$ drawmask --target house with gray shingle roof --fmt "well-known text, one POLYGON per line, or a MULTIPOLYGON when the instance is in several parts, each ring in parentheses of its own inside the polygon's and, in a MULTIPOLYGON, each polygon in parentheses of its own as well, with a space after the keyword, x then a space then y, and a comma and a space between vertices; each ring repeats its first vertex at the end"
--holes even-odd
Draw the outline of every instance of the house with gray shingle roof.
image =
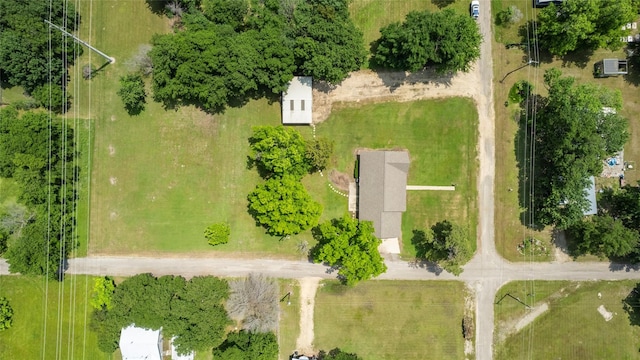
POLYGON ((407 176, 410 162, 408 151, 362 151, 359 155, 358 203, 357 208, 358 219, 372 221, 375 229, 375 236, 382 239, 401 237, 402 214, 406 209, 406 196, 407 176))

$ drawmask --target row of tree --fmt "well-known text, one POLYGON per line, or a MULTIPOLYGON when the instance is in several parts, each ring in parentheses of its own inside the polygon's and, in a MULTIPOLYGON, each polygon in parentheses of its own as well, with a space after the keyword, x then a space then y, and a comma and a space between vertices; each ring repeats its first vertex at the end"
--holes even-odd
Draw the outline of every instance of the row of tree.
POLYGON ((564 229, 580 221, 589 204, 585 196, 589 177, 601 174, 603 160, 621 150, 629 137, 627 120, 617 113, 623 103, 619 91, 614 91, 590 84, 577 84, 573 77, 563 77, 560 71, 555 68, 545 71, 544 82, 549 91, 547 96, 536 95, 526 96, 527 100, 523 102, 523 114, 529 122, 520 130, 533 135, 532 141, 536 146, 530 164, 534 165, 534 190, 531 209, 538 225, 553 225, 564 229))
POLYGON ((364 60, 365 54, 361 32, 355 28, 349 16, 347 0, 280 1, 276 0, 204 0, 201 5, 199 1, 178 1, 173 5, 181 10, 171 12, 181 16, 181 27, 173 34, 155 36, 153 40, 154 47, 150 54, 153 64, 153 82, 154 98, 170 106, 178 104, 195 104, 208 112, 221 112, 228 106, 242 105, 251 98, 276 95, 283 91, 294 74, 304 74, 331 83, 339 83, 352 71, 359 69, 364 60))
POLYGON ((9 271, 24 274, 47 275, 53 278, 62 273, 65 258, 75 246, 75 211, 79 168, 75 161, 77 154, 75 146, 73 129, 60 119, 51 118, 44 112, 28 112, 20 113, 12 107, 0 109, 0 177, 13 180, 19 187, 18 203, 5 207, 0 214, 0 250, 6 246, 5 257, 9 264, 9 271))

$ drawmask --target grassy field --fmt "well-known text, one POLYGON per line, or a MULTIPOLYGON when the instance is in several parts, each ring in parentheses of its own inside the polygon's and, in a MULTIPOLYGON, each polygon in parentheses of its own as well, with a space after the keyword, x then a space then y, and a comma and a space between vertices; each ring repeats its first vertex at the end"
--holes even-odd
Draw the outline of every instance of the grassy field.
MULTIPOLYGON (((213 251, 203 237, 203 229, 213 222, 228 221, 232 227, 230 244, 219 246, 214 250, 248 254, 260 252, 296 256, 296 241, 311 240, 310 232, 285 242, 266 235, 263 229, 256 226, 246 210, 246 197, 259 181, 257 172, 246 170, 247 140, 253 125, 277 125, 280 119, 279 103, 270 104, 265 100, 255 101, 240 109, 231 109, 221 115, 207 115, 190 107, 167 111, 149 98, 146 109, 139 116, 128 116, 116 94, 119 77, 131 70, 127 62, 138 50, 139 46, 150 42, 153 33, 169 32, 169 21, 152 13, 144 2, 120 1, 116 2, 94 2, 92 7, 82 6, 80 10, 84 19, 79 33, 111 56, 116 57, 116 63, 105 66, 94 79, 77 81, 79 73, 75 70, 74 94, 79 94, 74 103, 79 114, 94 119, 90 214, 90 253, 108 253, 112 254, 185 252, 199 254, 213 251), (136 22, 136 27, 126 26, 136 22)), ((105 62, 87 51, 77 63, 79 68, 90 61, 97 68, 105 62)))
MULTIPOLYGON (((518 109, 517 105, 505 106, 510 88, 517 80, 527 80, 535 86, 534 91, 542 94, 546 93, 543 82, 544 70, 554 67, 559 68, 566 75, 575 77, 579 83, 589 82, 621 91, 623 98, 623 108, 620 113, 629 119, 632 136, 625 148, 625 160, 636 161, 640 158, 640 137, 632 135, 640 132, 640 125, 634 117, 640 110, 640 96, 638 96, 638 74, 600 79, 595 79, 592 74, 594 63, 604 58, 622 58, 626 56, 623 50, 613 52, 605 49, 600 49, 591 54, 580 53, 557 59, 541 52, 539 67, 526 67, 507 76, 508 72, 522 66, 528 59, 528 55, 524 50, 517 48, 506 49, 505 44, 522 42, 517 29, 528 20, 535 18, 536 13, 529 0, 492 0, 492 16, 502 9, 515 4, 524 14, 522 21, 507 28, 494 25, 493 53, 494 69, 494 90, 496 109, 496 144, 495 223, 500 225, 501 231, 496 231, 496 247, 505 258, 511 261, 531 260, 517 251, 517 245, 528 237, 536 237, 548 246, 553 239, 550 229, 536 231, 524 225, 531 223, 523 200, 529 183, 524 183, 519 176, 520 171, 527 172, 528 168, 519 169, 519 165, 523 159, 530 139, 517 138, 518 127, 523 125, 524 119, 517 120, 516 116, 518 109)), ((634 184, 640 177, 638 171, 628 171, 625 176, 630 184, 634 184)), ((603 179, 597 179, 597 187, 605 186, 609 183, 603 179)), ((548 257, 542 256, 533 260, 547 261, 548 257)))
POLYGON ((347 288, 333 281, 326 281, 318 290, 315 302, 315 335, 314 346, 318 349, 329 350, 336 347, 348 352, 354 352, 364 359, 370 360, 425 359, 464 359, 464 340, 462 336, 461 325, 464 311, 465 285, 460 282, 403 282, 371 281, 359 284, 354 288, 347 288))
POLYGON ((87 328, 91 309, 87 302, 92 286, 92 278, 83 276, 67 276, 63 282, 49 281, 48 290, 42 277, 10 276, 0 276, 0 296, 7 297, 14 311, 13 326, 9 330, 0 332, 0 357, 4 359, 111 359, 111 356, 102 353, 97 347, 97 339, 94 333, 87 328))
MULTIPOLYGON (((640 359, 638 352, 640 327, 631 325, 622 301, 631 291, 637 282, 632 281, 608 282, 537 282, 515 282, 507 284, 497 293, 496 302, 507 293, 530 304, 545 302, 549 303, 549 309, 521 331, 508 335, 504 341, 498 340, 495 358, 507 360, 526 359, 640 359), (600 305, 613 314, 613 318, 609 322, 596 310, 600 305)), ((495 306, 498 330, 496 334, 500 337, 501 329, 527 313, 523 305, 508 297, 495 306)))
MULTIPOLYGON (((412 11, 422 11, 424 10, 437 11, 441 8, 450 7, 461 13, 469 13, 469 2, 465 0, 358 0, 352 0, 350 6, 350 10, 351 16, 357 28, 361 30, 364 36, 365 48, 369 51, 371 43, 380 37, 379 29, 393 22, 400 22, 404 21, 406 14, 412 11)), ((368 66, 366 61, 364 68, 368 66)))
POLYGON ((472 100, 461 98, 439 100, 419 101, 408 103, 383 103, 354 107, 346 106, 334 111, 328 119, 317 126, 317 134, 336 140, 336 158, 335 169, 352 177, 355 161, 355 150, 359 148, 388 149, 408 149, 411 161, 407 183, 414 185, 447 185, 456 184, 456 192, 416 191, 407 193, 407 211, 403 217, 403 256, 415 257, 415 250, 410 240, 413 229, 424 229, 443 219, 454 220, 468 227, 471 241, 475 250, 475 238, 477 219, 476 175, 477 171, 476 151, 477 133, 477 114, 472 100), (457 109, 454 116, 450 109, 457 109))

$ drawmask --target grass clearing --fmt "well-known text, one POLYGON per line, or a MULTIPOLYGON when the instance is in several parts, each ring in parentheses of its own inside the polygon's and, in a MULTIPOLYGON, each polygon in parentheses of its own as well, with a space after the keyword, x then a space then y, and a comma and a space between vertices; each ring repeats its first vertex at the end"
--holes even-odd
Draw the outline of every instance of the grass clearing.
MULTIPOLYGON (((609 281, 589 282, 546 281, 525 282, 507 283, 497 294, 496 301, 506 293, 521 299, 529 299, 528 304, 545 302, 549 303, 549 310, 542 314, 520 332, 508 336, 504 342, 497 342, 495 359, 637 359, 640 331, 640 327, 631 325, 627 314, 623 308, 622 300, 631 292, 635 285, 636 281, 609 281), (597 310, 600 305, 613 314, 613 318, 608 322, 597 310), (530 301, 532 293, 535 293, 534 301, 530 301)), ((523 306, 511 298, 506 298, 496 305, 496 323, 499 329, 503 325, 526 314, 523 306)))
MULTIPOLYGON (((433 12, 440 10, 439 4, 443 8, 448 6, 461 13, 469 13, 469 2, 462 0, 406 0, 400 1, 378 0, 352 0, 349 6, 351 17, 356 27, 362 31, 364 36, 365 49, 369 50, 372 42, 376 40, 380 37, 380 28, 388 25, 394 22, 400 22, 404 21, 406 14, 412 11, 420 11, 429 10, 433 12)), ((368 55, 363 68, 368 67, 368 55)))
MULTIPOLYGON (((531 1, 521 0, 492 0, 492 16, 501 9, 513 5, 517 6, 524 15, 520 22, 507 28, 494 25, 493 48, 496 144, 495 211, 495 223, 500 225, 501 231, 497 231, 495 235, 496 247, 502 256, 511 261, 532 261, 517 251, 517 247, 525 238, 532 237, 542 241, 545 246, 551 246, 552 234, 550 227, 539 232, 524 225, 531 222, 525 206, 528 190, 528 184, 521 181, 519 165, 524 160, 524 151, 530 139, 525 142, 523 138, 518 138, 518 129, 524 119, 517 120, 518 106, 513 104, 505 106, 510 88, 519 80, 526 80, 534 85, 534 92, 546 94, 543 82, 544 70, 555 67, 560 69, 564 75, 576 77, 578 83, 594 83, 607 88, 620 90, 623 98, 623 108, 620 113, 629 119, 631 138, 625 147, 625 161, 638 161, 640 157, 640 137, 632 135, 640 132, 640 125, 635 116, 640 110, 640 98, 638 94, 639 74, 633 74, 634 69, 630 69, 631 75, 608 78, 593 78, 593 63, 605 58, 626 58, 625 50, 615 51, 600 49, 591 54, 579 53, 562 58, 553 58, 547 55, 541 54, 539 67, 527 66, 508 75, 507 73, 520 67, 528 61, 528 55, 525 50, 518 48, 506 49, 505 44, 523 41, 518 35, 518 26, 535 17, 537 11, 531 7, 531 1)), ((625 175, 628 184, 633 184, 640 179, 640 173, 636 171, 628 171, 625 175)), ((533 257, 534 261, 549 261, 549 256, 533 257)), ((606 186, 607 182, 597 180, 597 187, 606 186)))
POLYGON ((402 255, 409 258, 415 257, 415 249, 411 243, 412 230, 427 228, 439 221, 446 219, 458 222, 468 228, 470 241, 474 250, 476 245, 477 207, 476 175, 477 171, 477 128, 478 118, 473 101, 466 98, 443 99, 418 101, 406 103, 391 102, 358 106, 339 105, 327 120, 317 126, 317 134, 334 140, 336 144, 336 156, 335 169, 353 178, 356 149, 408 149, 411 161, 408 178, 408 185, 456 185, 456 191, 407 191, 407 210, 403 216, 402 255), (451 109, 456 109, 455 115, 451 113, 451 109))
MULTIPOLYGON (((255 170, 247 170, 248 139, 253 125, 277 125, 280 121, 280 105, 266 100, 253 101, 239 109, 230 109, 223 115, 208 115, 189 106, 175 110, 166 110, 148 96, 146 109, 139 116, 128 116, 116 94, 119 77, 130 71, 127 60, 137 53, 139 45, 150 43, 153 34, 170 32, 169 20, 150 11, 145 2, 111 1, 83 5, 80 9, 83 20, 79 34, 116 59, 116 63, 105 66, 94 79, 74 81, 74 105, 79 113, 95 120, 92 162, 90 216, 90 254, 151 254, 175 252, 197 254, 210 254, 217 251, 241 253, 250 256, 255 253, 279 254, 291 257, 297 256, 295 245, 299 239, 313 241, 309 232, 284 242, 266 235, 263 228, 257 227, 247 211, 246 196, 260 180, 255 170), (228 244, 210 247, 202 235, 206 225, 227 220, 231 226, 231 237, 228 244)), ((89 52, 85 51, 74 72, 76 79, 83 65, 89 63, 89 52)), ((91 61, 96 68, 104 64, 103 59, 91 53, 91 61)))
POLYGON ((436 359, 464 359, 464 340, 462 335, 461 324, 464 312, 464 300, 466 288, 462 282, 428 281, 422 282, 400 281, 375 281, 363 282, 352 288, 343 286, 335 281, 323 281, 318 291, 315 302, 315 348, 329 350, 338 347, 347 352, 354 352, 364 359, 371 360, 422 359, 426 357, 436 359))
POLYGON ((0 353, 3 359, 73 358, 78 359, 111 359, 112 356, 101 352, 97 347, 97 336, 87 328, 91 310, 88 301, 93 284, 93 277, 81 276, 66 276, 64 282, 49 281, 47 290, 44 279, 40 277, 14 276, 0 276, 0 296, 7 297, 14 311, 13 327, 0 333, 0 353), (88 290, 85 288, 88 280, 88 290), (47 309, 45 313, 45 298, 47 309))
POLYGON ((280 352, 279 357, 280 360, 288 360, 290 355, 296 350, 296 342, 300 332, 300 286, 298 281, 293 279, 279 279, 281 297, 280 308, 280 316, 278 330, 278 340, 280 352), (290 292, 289 297, 285 295, 290 292))

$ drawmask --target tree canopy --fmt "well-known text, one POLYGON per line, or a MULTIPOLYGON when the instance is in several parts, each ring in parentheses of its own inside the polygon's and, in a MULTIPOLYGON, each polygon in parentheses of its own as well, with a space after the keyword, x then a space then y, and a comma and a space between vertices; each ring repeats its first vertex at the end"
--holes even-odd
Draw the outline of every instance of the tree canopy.
POLYGON ((222 303, 228 297, 229 291, 226 281, 213 277, 195 277, 187 281, 183 277, 165 276, 157 278, 149 274, 141 274, 129 278, 117 285, 113 294, 111 310, 104 307, 93 312, 91 328, 98 333, 100 350, 110 353, 117 349, 120 329, 134 323, 138 327, 154 329, 162 327, 166 337, 176 337, 174 343, 179 353, 188 353, 196 350, 201 351, 221 344, 227 327, 230 323, 222 303))
POLYGON ((289 175, 299 178, 309 172, 310 166, 308 162, 306 153, 307 149, 306 143, 299 131, 292 127, 276 126, 257 126, 253 128, 253 135, 249 138, 250 156, 250 160, 255 163, 259 171, 264 177, 289 175))
POLYGON ((384 27, 380 30, 381 36, 374 45, 374 54, 372 59, 376 64, 390 68, 415 72, 431 66, 441 73, 447 72, 468 71, 475 60, 479 58, 482 38, 477 24, 470 16, 457 13, 450 8, 439 12, 431 12, 427 10, 419 12, 413 11, 408 14, 403 23, 393 23, 384 27))
POLYGON ((79 17, 72 2, 59 0, 32 0, 28 1, 16 0, 0 0, 0 44, 0 80, 5 81, 10 85, 21 86, 30 93, 38 87, 51 82, 59 86, 64 86, 67 81, 67 70, 65 66, 72 65, 75 58, 81 54, 82 49, 57 30, 52 30, 50 39, 49 34, 49 26, 42 21, 47 18, 53 23, 65 27, 70 33, 76 29, 79 21, 79 17))
POLYGON ((372 222, 366 221, 359 221, 347 215, 339 219, 333 219, 317 226, 314 230, 314 236, 319 243, 311 252, 314 262, 322 262, 339 269, 338 274, 342 282, 348 285, 355 285, 357 282, 375 277, 385 272, 387 268, 377 249, 382 241, 374 236, 374 228, 372 222))
POLYGON ((337 0, 330 2, 319 0, 304 1, 295 4, 273 0, 235 0, 231 1, 207 0, 200 7, 196 2, 184 7, 186 12, 182 17, 183 27, 172 34, 158 35, 152 40, 154 47, 149 54, 153 62, 153 82, 154 98, 170 106, 181 104, 195 104, 208 112, 223 112, 227 106, 240 106, 252 98, 278 94, 284 90, 294 74, 314 76, 318 80, 339 83, 352 71, 359 68, 364 58, 362 34, 355 28, 349 17, 346 0, 337 0))
MULTIPOLYGON (((602 170, 602 160, 622 149, 629 136, 627 120, 615 113, 621 106, 621 97, 619 91, 614 91, 589 84, 576 84, 575 79, 571 77, 562 77, 559 70, 552 69, 545 72, 545 83, 549 90, 549 94, 537 111, 535 127, 535 188, 534 211, 536 223, 544 225, 554 225, 565 228, 581 220, 585 209, 589 206, 585 193, 589 176, 598 176, 602 170), (605 107, 613 108, 615 112, 605 111, 605 107)), ((529 123, 527 131, 531 131, 533 123, 529 123)))
POLYGON ((63 260, 76 244, 73 235, 76 193, 76 177, 79 171, 74 165, 75 148, 73 130, 54 117, 50 122, 47 112, 28 112, 20 113, 11 107, 0 109, 0 177, 11 178, 19 185, 18 201, 27 208, 29 216, 21 218, 20 231, 11 234, 17 241, 10 241, 5 256, 9 264, 9 271, 23 274, 48 275, 53 278, 57 278, 63 260))
POLYGON ((538 13, 537 35, 543 48, 548 49, 552 54, 561 56, 573 51, 580 49, 594 50, 603 47, 613 50, 619 49, 625 44, 620 41, 620 37, 628 35, 621 27, 635 18, 637 10, 632 4, 632 0, 566 0, 556 6, 553 2, 538 13))
POLYGON ((601 258, 608 257, 615 257, 619 258, 628 255, 634 251, 638 245, 638 231, 626 228, 621 220, 612 217, 607 215, 593 217, 574 224, 567 229, 567 233, 571 239, 572 246, 571 250, 574 255, 592 254, 601 258))
POLYGON ((144 82, 140 74, 129 74, 120 78, 120 89, 116 92, 123 102, 126 110, 130 115, 136 115, 143 111, 146 103, 146 95, 144 82))
POLYGON ((243 331, 233 332, 228 334, 226 340, 218 347, 213 350, 213 355, 215 359, 226 360, 244 360, 248 359, 255 360, 277 360, 279 351, 277 339, 274 333, 270 332, 266 333, 254 333, 243 331))
POLYGON ((319 357, 320 359, 325 360, 362 360, 362 358, 353 353, 349 353, 345 352, 338 348, 335 348, 326 353, 323 351, 320 352, 319 357))
POLYGON ((294 235, 315 226, 322 212, 322 206, 311 198, 297 177, 285 175, 280 178, 270 178, 266 182, 257 185, 255 190, 248 195, 249 211, 256 221, 267 229, 267 233, 278 236, 294 235))
POLYGON ((466 264, 473 256, 472 246, 469 242, 468 234, 466 228, 446 220, 434 224, 427 232, 420 230, 414 230, 414 235, 412 242, 416 247, 419 257, 438 263, 443 269, 457 276, 463 272, 462 265, 466 264))
POLYGON ((261 274, 252 273, 246 278, 230 281, 230 295, 225 306, 230 317, 235 320, 241 322, 243 329, 252 332, 267 332, 276 331, 279 318, 279 287, 276 281, 261 274))

